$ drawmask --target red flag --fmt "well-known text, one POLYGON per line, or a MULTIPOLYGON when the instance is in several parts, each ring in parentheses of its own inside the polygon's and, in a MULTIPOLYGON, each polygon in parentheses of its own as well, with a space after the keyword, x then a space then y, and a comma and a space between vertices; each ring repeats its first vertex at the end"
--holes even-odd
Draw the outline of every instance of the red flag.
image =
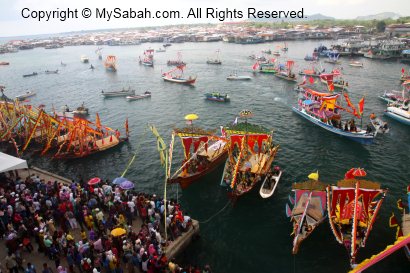
POLYGON ((363 114, 364 106, 365 100, 364 102, 364 97, 362 97, 362 100, 361 98, 358 104, 359 114, 361 115, 363 114))
POLYGON ((253 70, 255 70, 259 67, 259 63, 257 61, 252 67, 253 70))
POLYGON ((328 81, 328 87, 329 91, 332 92, 334 91, 334 85, 333 81, 329 81, 331 82, 328 81))
POLYGON ((310 84, 314 85, 312 84, 314 84, 314 80, 312 76, 310 76, 309 80, 310 84))
POLYGON ((97 128, 101 128, 102 127, 101 124, 100 119, 98 113, 96 113, 96 116, 95 123, 97 127, 97 128))
POLYGON ((405 70, 403 67, 401 70, 402 74, 404 74, 405 70))

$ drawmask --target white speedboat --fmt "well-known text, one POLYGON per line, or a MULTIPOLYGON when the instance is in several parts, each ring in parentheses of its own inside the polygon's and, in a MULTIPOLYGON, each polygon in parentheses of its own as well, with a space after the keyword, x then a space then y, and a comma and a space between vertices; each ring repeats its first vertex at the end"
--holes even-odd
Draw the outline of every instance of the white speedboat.
POLYGON ((85 55, 82 55, 80 59, 82 63, 88 63, 89 62, 89 58, 85 55))
POLYGON ((236 73, 234 74, 230 74, 227 78, 227 80, 251 80, 251 77, 250 76, 238 75, 236 73))
POLYGON ((101 95, 105 97, 105 98, 110 97, 128 96, 132 96, 135 95, 135 90, 134 90, 130 88, 126 89, 123 89, 119 91, 111 91, 107 92, 101 91, 101 95))
POLYGON ((18 101, 22 101, 25 100, 25 99, 33 96, 36 95, 36 92, 32 91, 28 91, 24 94, 16 96, 16 98, 18 101))
POLYGON ((268 198, 273 195, 280 179, 282 172, 279 168, 280 167, 275 167, 275 173, 271 176, 267 175, 264 180, 262 184, 259 192, 262 198, 268 198))
POLYGON ((144 93, 140 95, 136 95, 126 96, 126 99, 129 101, 137 100, 145 98, 151 97, 151 92, 147 91, 145 92, 144 93))

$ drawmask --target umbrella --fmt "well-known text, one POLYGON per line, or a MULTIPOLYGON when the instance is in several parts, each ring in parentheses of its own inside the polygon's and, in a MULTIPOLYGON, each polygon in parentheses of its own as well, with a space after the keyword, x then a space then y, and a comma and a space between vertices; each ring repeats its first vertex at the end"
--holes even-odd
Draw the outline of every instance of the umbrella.
POLYGON ((364 169, 360 168, 356 168, 353 172, 352 175, 356 177, 358 176, 363 177, 367 175, 366 171, 364 169))
POLYGON ((194 114, 188 114, 183 118, 186 120, 194 120, 198 119, 198 115, 194 114))
POLYGON ((112 183, 116 185, 118 185, 125 181, 127 181, 127 179, 123 177, 118 177, 114 179, 112 183))
POLYGON ((111 231, 111 235, 113 235, 115 237, 121 236, 125 234, 126 234, 126 230, 122 228, 116 228, 111 231))
POLYGON ((124 190, 128 190, 134 188, 134 183, 130 181, 125 181, 120 184, 120 188, 124 190))
POLYGON ((88 182, 88 185, 93 185, 97 184, 101 182, 101 179, 97 177, 93 177, 95 178, 91 178, 88 182))

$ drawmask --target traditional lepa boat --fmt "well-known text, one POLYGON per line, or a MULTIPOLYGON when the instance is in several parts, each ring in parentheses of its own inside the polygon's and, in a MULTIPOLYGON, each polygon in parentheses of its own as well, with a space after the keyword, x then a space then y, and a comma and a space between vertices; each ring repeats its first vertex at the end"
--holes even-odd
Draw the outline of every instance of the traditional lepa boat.
POLYGON ((108 55, 110 56, 107 56, 106 61, 105 60, 104 65, 107 71, 114 72, 118 71, 117 70, 116 63, 116 57, 112 55, 108 55))
POLYGON ((154 51, 153 49, 149 49, 144 51, 144 55, 142 60, 140 56, 139 63, 145 66, 148 66, 153 67, 154 63, 153 56, 154 51))
POLYGON ((189 76, 188 78, 184 78, 183 76, 183 72, 186 66, 187 65, 178 65, 173 69, 167 72, 163 73, 162 78, 165 81, 167 81, 175 83, 186 84, 191 85, 195 84, 196 78, 198 77, 194 76, 189 76))
POLYGON ((289 198, 293 206, 292 210, 287 203, 286 206, 286 213, 293 223, 293 230, 292 234, 294 235, 292 253, 297 254, 300 245, 314 230, 327 216, 326 199, 326 185, 319 181, 319 175, 317 171, 308 176, 309 180, 305 182, 295 183, 292 186, 292 191, 294 192, 294 196, 289 198))
POLYGON ((340 55, 339 52, 335 51, 332 51, 328 53, 328 59, 323 62, 334 64, 339 64, 341 63, 338 59, 340 55))
POLYGON ((353 268, 356 263, 356 257, 359 249, 365 245, 372 229, 385 196, 387 190, 381 189, 379 183, 361 179, 357 179, 357 177, 362 177, 367 175, 363 168, 351 168, 345 175, 344 179, 339 181, 336 186, 329 186, 327 189, 327 203, 329 218, 331 229, 336 239, 340 244, 344 245, 348 252, 350 260, 350 264, 353 268))
POLYGON ((338 89, 347 90, 349 85, 348 86, 348 82, 343 79, 339 70, 333 70, 332 73, 327 74, 323 73, 320 75, 320 79, 322 83, 327 84, 329 91, 333 93, 334 89, 338 89))
POLYGON ((289 81, 295 82, 297 81, 296 76, 292 71, 292 69, 294 65, 294 61, 289 60, 286 64, 286 68, 284 65, 279 65, 279 69, 278 73, 275 74, 276 77, 289 81))
POLYGON ((199 117, 195 114, 189 114, 184 117, 190 126, 180 129, 175 129, 172 134, 172 139, 170 147, 170 159, 172 156, 174 135, 178 136, 181 140, 184 152, 184 158, 181 167, 172 175, 168 181, 170 183, 179 183, 182 189, 185 189, 195 181, 211 172, 227 158, 227 150, 228 146, 226 142, 226 138, 216 136, 213 131, 207 131, 193 126, 192 122, 199 117))
POLYGON ((348 121, 342 121, 342 113, 348 113, 358 118, 361 118, 364 110, 364 97, 359 101, 358 110, 356 108, 351 102, 347 93, 342 93, 347 103, 347 108, 342 107, 337 101, 341 94, 335 94, 319 92, 308 88, 304 88, 303 98, 299 98, 297 107, 292 107, 292 110, 309 121, 331 132, 363 144, 369 144, 373 142, 375 136, 374 132, 368 130, 364 130, 357 127, 353 118, 348 121))
POLYGON ((279 145, 274 145, 272 138, 272 132, 261 126, 255 125, 247 122, 247 118, 252 117, 252 112, 248 110, 244 110, 240 112, 240 118, 245 118, 245 122, 237 123, 228 127, 226 131, 229 141, 229 155, 225 165, 223 174, 220 185, 228 187, 230 197, 234 200, 253 189, 258 183, 262 181, 271 170, 272 164, 279 147, 279 145))

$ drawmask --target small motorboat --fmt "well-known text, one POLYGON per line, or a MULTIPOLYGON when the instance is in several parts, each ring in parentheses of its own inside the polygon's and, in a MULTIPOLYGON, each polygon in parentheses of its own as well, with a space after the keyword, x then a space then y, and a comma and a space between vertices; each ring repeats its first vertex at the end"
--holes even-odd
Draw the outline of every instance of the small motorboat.
POLYGON ((223 95, 219 93, 213 92, 215 93, 206 93, 205 95, 205 99, 207 100, 221 102, 229 102, 230 100, 230 98, 228 94, 223 95))
POLYGON ((381 119, 377 117, 373 112, 370 116, 370 119, 371 123, 375 129, 376 131, 376 133, 388 133, 390 128, 388 126, 387 122, 382 121, 381 119))
POLYGON ((233 74, 229 74, 231 75, 227 76, 227 80, 251 80, 251 77, 250 76, 238 75, 235 73, 233 74))
POLYGON ((221 60, 217 59, 208 59, 206 63, 209 64, 221 65, 222 64, 221 60))
POLYGON ((6 62, 2 61, 1 63, 0 61, 0 65, 9 65, 9 62, 6 62))
POLYGON ((262 184, 259 192, 262 198, 268 198, 273 195, 280 179, 282 172, 282 170, 277 166, 275 166, 274 169, 274 173, 270 175, 268 174, 265 178, 262 184))
POLYGON ((279 51, 275 51, 271 54, 275 56, 280 56, 281 55, 279 51))
POLYGON ((363 63, 362 63, 358 61, 352 61, 354 62, 351 62, 350 61, 349 66, 356 67, 363 67, 363 63))
POLYGON ((24 94, 16 96, 16 98, 18 101, 22 101, 29 97, 31 97, 37 94, 35 93, 37 92, 32 91, 28 91, 24 94))
POLYGON ((107 92, 101 91, 101 95, 105 97, 105 98, 110 97, 128 96, 132 96, 135 95, 135 90, 134 90, 129 87, 128 89, 123 89, 119 91, 111 91, 107 92))
POLYGON ((29 77, 38 75, 38 73, 36 72, 32 72, 34 73, 28 74, 23 75, 23 77, 29 77))
POLYGON ((89 111, 87 107, 85 107, 84 102, 83 102, 81 106, 77 107, 76 110, 72 111, 73 114, 78 115, 88 115, 89 113, 89 111))
POLYGON ((157 53, 166 52, 166 49, 164 48, 160 48, 156 50, 157 53))
POLYGON ((51 71, 47 70, 46 69, 45 74, 58 74, 58 69, 56 70, 51 71))
POLYGON ((172 46, 171 45, 173 44, 169 43, 167 43, 163 44, 164 49, 166 47, 172 46))
POLYGON ((82 55, 80 59, 81 62, 84 63, 88 63, 89 62, 89 58, 87 56, 83 55, 82 55))
POLYGON ((126 100, 129 101, 138 100, 146 98, 151 97, 151 92, 147 91, 142 94, 140 95, 134 95, 126 96, 126 100))

